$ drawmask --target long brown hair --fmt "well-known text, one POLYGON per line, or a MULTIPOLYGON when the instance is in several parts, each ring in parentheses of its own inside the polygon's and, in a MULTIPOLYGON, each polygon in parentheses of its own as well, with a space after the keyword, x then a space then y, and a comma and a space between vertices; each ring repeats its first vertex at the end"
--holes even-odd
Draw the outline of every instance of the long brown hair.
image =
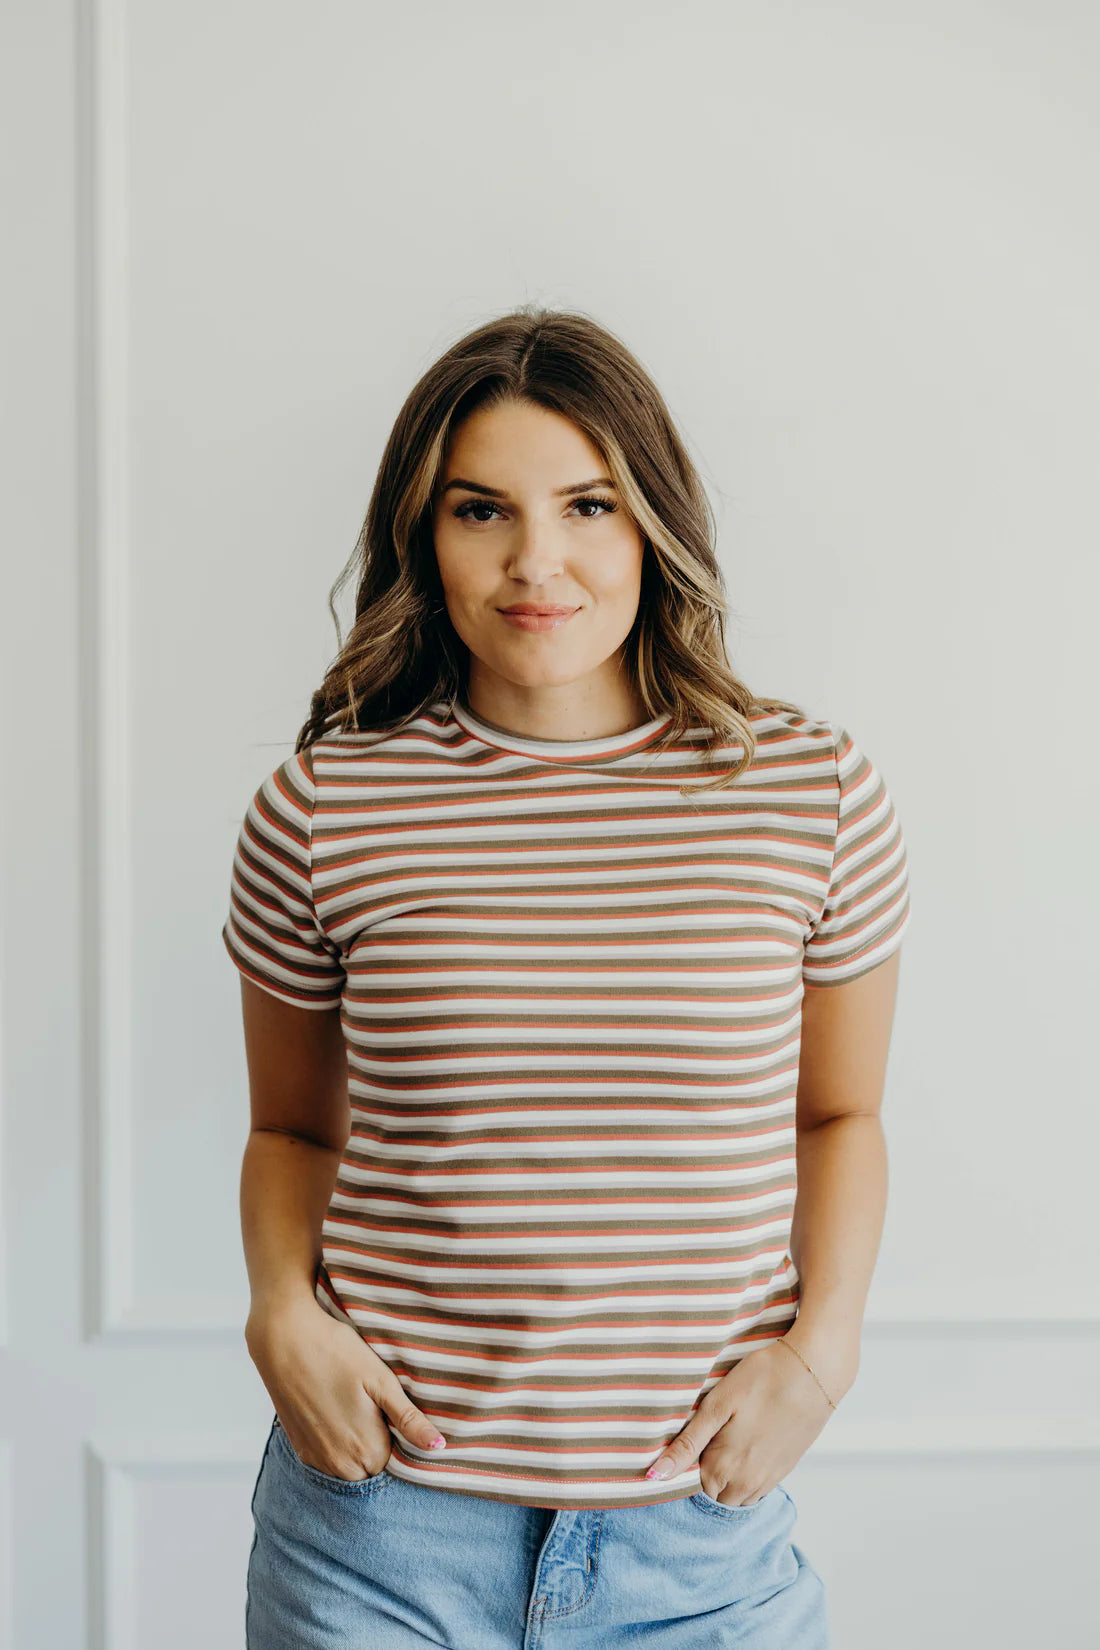
POLYGON ((433 516, 449 437, 475 408, 511 399, 532 402, 569 418, 602 454, 622 500, 645 540, 638 614, 623 646, 623 660, 651 720, 670 713, 671 725, 650 750, 655 753, 693 727, 709 730, 699 749, 709 755, 721 744, 738 741, 745 749, 735 765, 698 789, 716 789, 733 781, 752 761, 756 741, 748 716, 754 711, 783 710, 806 714, 788 701, 758 698, 732 671, 725 648, 726 599, 709 500, 660 393, 639 362, 619 339, 586 315, 527 305, 466 333, 423 374, 401 408, 387 442, 357 545, 328 596, 340 649, 311 700, 310 715, 297 736, 296 752, 333 730, 396 730, 438 700, 451 705, 465 692, 468 656, 447 615, 434 549, 433 516), (355 619, 343 642, 334 597, 356 570, 355 619))

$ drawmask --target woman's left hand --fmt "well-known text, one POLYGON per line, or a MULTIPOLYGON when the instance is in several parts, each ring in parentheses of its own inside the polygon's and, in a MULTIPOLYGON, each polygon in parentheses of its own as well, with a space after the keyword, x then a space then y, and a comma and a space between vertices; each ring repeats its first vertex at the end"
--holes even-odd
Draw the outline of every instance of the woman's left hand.
POLYGON ((702 1486, 707 1495, 727 1505, 747 1505, 764 1498, 793 1468, 835 1412, 820 1386, 790 1348, 774 1342, 748 1354, 704 1395, 690 1420, 662 1451, 654 1466, 669 1463, 668 1470, 654 1474, 654 1479, 684 1473, 698 1459, 702 1486))

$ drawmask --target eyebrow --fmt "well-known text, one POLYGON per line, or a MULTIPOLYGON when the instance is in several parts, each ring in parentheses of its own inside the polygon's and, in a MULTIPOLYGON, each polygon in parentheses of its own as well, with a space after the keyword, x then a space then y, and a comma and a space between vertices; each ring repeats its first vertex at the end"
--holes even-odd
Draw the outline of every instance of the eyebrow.
MULTIPOLYGON (((454 478, 442 488, 440 496, 453 489, 467 490, 490 497, 502 499, 508 499, 507 490, 497 489, 468 479, 454 478)), ((597 487, 614 488, 614 483, 610 478, 602 477, 583 482, 572 484, 554 490, 553 496, 568 496, 584 492, 597 487)))

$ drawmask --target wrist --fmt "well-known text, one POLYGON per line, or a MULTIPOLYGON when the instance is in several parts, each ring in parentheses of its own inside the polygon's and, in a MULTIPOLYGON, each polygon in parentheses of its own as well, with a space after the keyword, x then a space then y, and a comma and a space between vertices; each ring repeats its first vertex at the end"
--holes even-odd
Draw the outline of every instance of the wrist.
POLYGON ((802 1321, 801 1316, 781 1338, 802 1360, 834 1406, 839 1404, 854 1384, 859 1368, 859 1340, 836 1330, 802 1321))
POLYGON ((289 1292, 285 1290, 274 1296, 253 1295, 244 1331, 244 1337, 250 1354, 255 1358, 258 1353, 263 1353, 295 1323, 312 1316, 314 1311, 323 1311, 312 1292, 307 1287, 289 1292))

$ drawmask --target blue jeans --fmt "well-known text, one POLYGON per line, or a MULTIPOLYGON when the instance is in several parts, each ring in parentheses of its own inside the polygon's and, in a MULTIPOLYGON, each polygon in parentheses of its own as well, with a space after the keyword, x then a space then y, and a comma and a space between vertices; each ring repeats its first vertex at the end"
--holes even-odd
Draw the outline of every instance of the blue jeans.
POLYGON ((752 1506, 725 1506, 703 1492, 647 1506, 572 1510, 529 1507, 403 1481, 385 1470, 356 1483, 332 1477, 301 1461, 276 1416, 268 1438, 251 1502, 255 1528, 247 1575, 246 1650, 529 1650, 621 1650, 628 1645, 672 1650, 829 1650, 825 1587, 800 1548, 788 1539, 798 1513, 781 1483, 752 1506))

